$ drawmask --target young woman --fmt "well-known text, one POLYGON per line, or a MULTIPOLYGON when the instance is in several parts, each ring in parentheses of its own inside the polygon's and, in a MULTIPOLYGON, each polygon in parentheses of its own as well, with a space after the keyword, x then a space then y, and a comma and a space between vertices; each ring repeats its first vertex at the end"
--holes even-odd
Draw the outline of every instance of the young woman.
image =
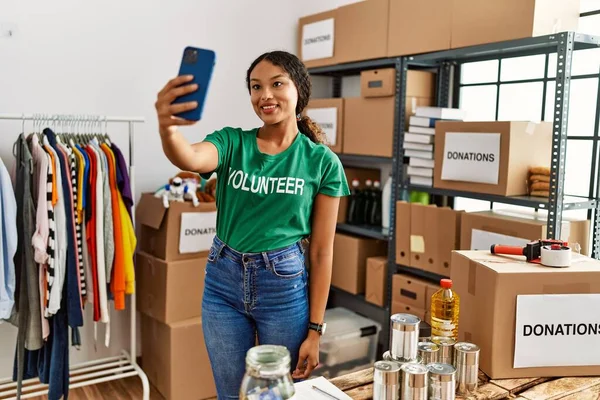
POLYGON ((204 336, 217 388, 219 399, 238 398, 238 392, 245 369, 245 354, 256 343, 285 345, 291 353, 293 377, 297 379, 307 378, 319 362, 319 343, 331 278, 333 243, 340 196, 350 195, 342 164, 337 157, 324 143, 324 134, 316 124, 301 114, 307 104, 311 94, 310 78, 304 65, 297 57, 287 52, 276 51, 263 54, 254 61, 247 72, 246 81, 254 111, 263 123, 262 127, 249 130, 227 127, 210 134, 201 143, 189 144, 177 129, 177 125, 189 125, 194 123, 172 117, 176 113, 196 107, 193 102, 173 105, 173 99, 197 89, 186 76, 174 78, 161 91, 156 102, 162 146, 168 159, 179 169, 198 172, 206 177, 217 172, 217 233, 208 257, 202 311, 204 336), (310 284, 305 266, 303 240, 309 237, 310 284))

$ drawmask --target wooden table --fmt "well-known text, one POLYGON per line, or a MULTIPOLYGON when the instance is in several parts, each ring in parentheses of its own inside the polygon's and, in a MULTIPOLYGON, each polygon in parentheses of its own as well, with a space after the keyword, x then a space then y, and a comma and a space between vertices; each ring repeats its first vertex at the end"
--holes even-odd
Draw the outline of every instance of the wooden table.
MULTIPOLYGON (((538 378, 491 380, 480 371, 479 378, 479 387, 476 393, 466 396, 457 396, 456 399, 467 400, 492 400, 505 399, 542 400, 560 399, 567 400, 600 400, 600 377, 564 378, 538 378)), ((372 368, 331 379, 332 383, 342 390, 354 400, 367 400, 372 398, 373 373, 372 368)))

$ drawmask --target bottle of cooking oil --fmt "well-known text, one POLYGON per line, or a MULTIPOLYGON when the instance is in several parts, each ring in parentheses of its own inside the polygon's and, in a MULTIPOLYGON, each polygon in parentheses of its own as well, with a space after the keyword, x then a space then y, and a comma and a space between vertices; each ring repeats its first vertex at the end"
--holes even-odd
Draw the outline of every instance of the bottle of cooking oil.
POLYGON ((432 336, 449 337, 458 340, 458 331, 459 315, 460 299, 456 292, 452 290, 452 279, 442 279, 440 282, 441 288, 432 295, 431 304, 431 332, 432 336))

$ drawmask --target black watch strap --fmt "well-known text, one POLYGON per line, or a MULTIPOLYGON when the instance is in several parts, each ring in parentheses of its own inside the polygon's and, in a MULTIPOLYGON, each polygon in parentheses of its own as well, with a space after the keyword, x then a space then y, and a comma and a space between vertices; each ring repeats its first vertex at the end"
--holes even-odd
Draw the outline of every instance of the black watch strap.
POLYGON ((322 329, 323 325, 321 324, 316 323, 312 322, 309 322, 309 329, 315 330, 316 331, 321 334, 322 334, 322 329))

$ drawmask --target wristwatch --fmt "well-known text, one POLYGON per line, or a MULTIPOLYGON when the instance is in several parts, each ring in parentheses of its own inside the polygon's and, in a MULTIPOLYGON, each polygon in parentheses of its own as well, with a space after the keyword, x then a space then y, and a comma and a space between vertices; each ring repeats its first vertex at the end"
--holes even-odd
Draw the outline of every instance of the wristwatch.
POLYGON ((323 335, 325 333, 326 329, 326 323, 324 322, 320 324, 312 322, 309 322, 309 324, 308 328, 316 331, 321 335, 323 335))

